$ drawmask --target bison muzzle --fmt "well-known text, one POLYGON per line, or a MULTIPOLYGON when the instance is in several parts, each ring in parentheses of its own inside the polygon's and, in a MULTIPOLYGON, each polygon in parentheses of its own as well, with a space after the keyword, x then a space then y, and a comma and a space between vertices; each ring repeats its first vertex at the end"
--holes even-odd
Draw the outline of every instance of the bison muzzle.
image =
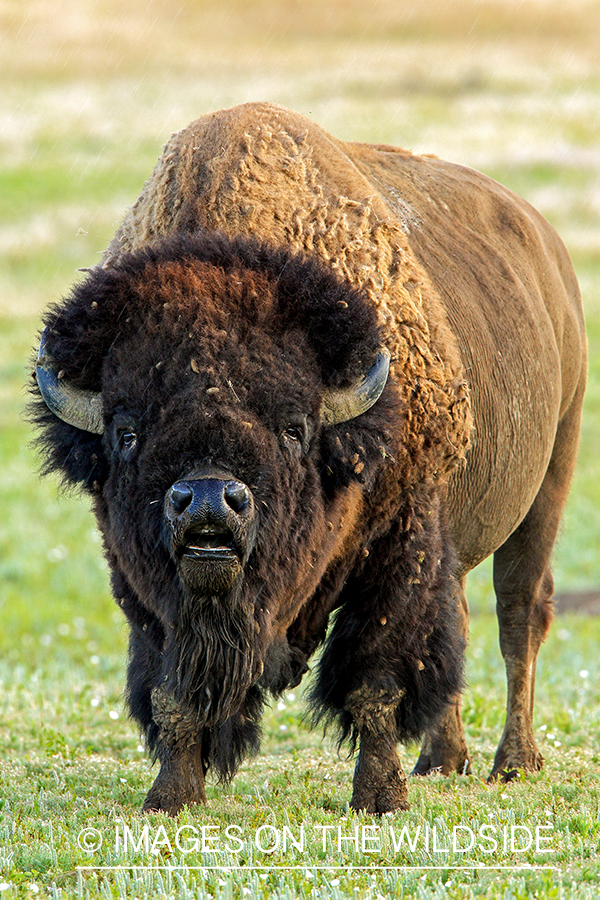
POLYGON ((254 502, 249 488, 229 474, 206 471, 195 473, 194 477, 176 482, 168 491, 165 500, 165 517, 169 531, 171 556, 176 563, 180 578, 186 586, 201 593, 212 594, 228 589, 241 574, 254 543, 254 502))
POLYGON ((532 724, 536 656, 551 619, 552 577, 549 562, 575 461, 585 377, 585 340, 578 286, 565 249, 548 224, 526 203, 480 173, 389 147, 338 142, 301 116, 267 104, 251 104, 206 116, 174 136, 101 261, 46 318, 36 368, 34 411, 47 471, 57 471, 89 494, 103 539, 114 593, 130 624, 127 702, 161 768, 143 806, 176 814, 183 806, 205 801, 205 773, 231 779, 243 757, 257 748, 265 699, 299 683, 315 650, 322 648, 309 696, 315 722, 336 725, 339 738, 358 748, 351 806, 378 814, 407 807, 407 790, 396 744, 424 737, 415 773, 471 771, 459 708, 467 628, 466 573, 494 553, 494 585, 508 686, 506 723, 490 776, 508 779, 542 764, 532 724))

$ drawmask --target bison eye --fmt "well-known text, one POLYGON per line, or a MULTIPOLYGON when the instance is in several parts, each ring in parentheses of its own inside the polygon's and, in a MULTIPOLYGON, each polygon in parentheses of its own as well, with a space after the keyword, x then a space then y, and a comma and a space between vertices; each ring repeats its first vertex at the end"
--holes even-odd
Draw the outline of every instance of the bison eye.
POLYGON ((283 433, 283 437, 292 441, 302 444, 304 437, 304 433, 302 429, 298 426, 288 426, 283 433))
POLYGON ((280 440, 282 444, 290 453, 299 458, 308 451, 309 437, 309 426, 306 416, 299 416, 298 418, 288 423, 281 433, 280 440))
POLYGON ((117 458, 127 461, 136 453, 139 443, 139 422, 137 418, 130 413, 126 411, 117 410, 114 415, 110 424, 107 430, 107 435, 113 455, 117 458))
POLYGON ((126 459, 130 458, 137 448, 138 442, 138 437, 135 431, 128 429, 117 429, 117 450, 122 457, 126 459))
POLYGON ((131 431, 127 431, 122 434, 120 439, 121 445, 124 449, 129 450, 133 449, 137 442, 137 435, 131 431))

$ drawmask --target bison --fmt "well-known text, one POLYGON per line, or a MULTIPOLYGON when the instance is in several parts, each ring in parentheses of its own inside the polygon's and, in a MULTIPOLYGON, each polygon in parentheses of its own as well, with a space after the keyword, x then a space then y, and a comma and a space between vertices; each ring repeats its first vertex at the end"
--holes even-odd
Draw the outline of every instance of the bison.
POLYGON ((568 255, 554 231, 530 205, 484 175, 460 166, 386 146, 338 142, 302 116, 268 104, 249 104, 205 116, 171 138, 148 182, 97 266, 47 313, 37 361, 34 407, 45 470, 88 492, 104 543, 114 594, 130 625, 127 702, 160 766, 143 808, 175 814, 184 806, 205 801, 206 770, 231 779, 244 755, 258 748, 261 712, 267 697, 299 683, 315 650, 322 647, 309 697, 314 721, 330 725, 358 751, 351 806, 374 814, 407 808, 407 786, 396 744, 424 737, 414 773, 470 771, 461 717, 462 664, 468 626, 466 573, 493 552, 500 640, 508 682, 506 723, 490 776, 505 778, 543 764, 531 727, 536 657, 550 623, 553 583, 549 561, 574 466, 585 378, 585 335, 578 287, 568 255))

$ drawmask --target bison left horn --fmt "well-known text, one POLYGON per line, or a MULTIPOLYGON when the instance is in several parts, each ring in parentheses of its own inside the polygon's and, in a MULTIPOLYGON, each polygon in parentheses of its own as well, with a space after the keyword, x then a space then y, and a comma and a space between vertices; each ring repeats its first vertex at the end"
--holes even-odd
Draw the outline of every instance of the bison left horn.
POLYGON ((82 430, 101 435, 104 429, 101 393, 76 388, 65 379, 61 378, 57 363, 46 348, 48 329, 45 329, 41 338, 35 372, 38 386, 42 397, 49 409, 61 420, 82 430))
POLYGON ((327 390, 323 393, 321 412, 322 421, 328 425, 339 424, 357 417, 372 407, 379 398, 385 386, 388 377, 390 361, 390 352, 385 348, 381 348, 378 352, 375 361, 367 373, 360 382, 345 389, 327 390))

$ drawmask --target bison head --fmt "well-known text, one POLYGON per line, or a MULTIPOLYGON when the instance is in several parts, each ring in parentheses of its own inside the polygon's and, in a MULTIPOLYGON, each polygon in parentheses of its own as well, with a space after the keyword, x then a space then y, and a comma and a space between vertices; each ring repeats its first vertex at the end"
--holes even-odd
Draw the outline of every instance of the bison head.
POLYGON ((97 268, 47 317, 37 365, 38 398, 36 409, 48 469, 60 469, 67 481, 81 485, 91 494, 113 576, 113 587, 131 622, 134 634, 143 630, 152 645, 145 651, 156 668, 155 680, 196 710, 201 723, 222 723, 239 708, 248 689, 262 679, 269 688, 291 681, 287 631, 330 567, 346 553, 350 536, 361 527, 362 494, 376 478, 386 439, 386 395, 374 406, 385 385, 390 354, 382 350, 375 312, 362 295, 321 265, 247 240, 203 235, 166 239, 122 259, 110 269, 97 268))

